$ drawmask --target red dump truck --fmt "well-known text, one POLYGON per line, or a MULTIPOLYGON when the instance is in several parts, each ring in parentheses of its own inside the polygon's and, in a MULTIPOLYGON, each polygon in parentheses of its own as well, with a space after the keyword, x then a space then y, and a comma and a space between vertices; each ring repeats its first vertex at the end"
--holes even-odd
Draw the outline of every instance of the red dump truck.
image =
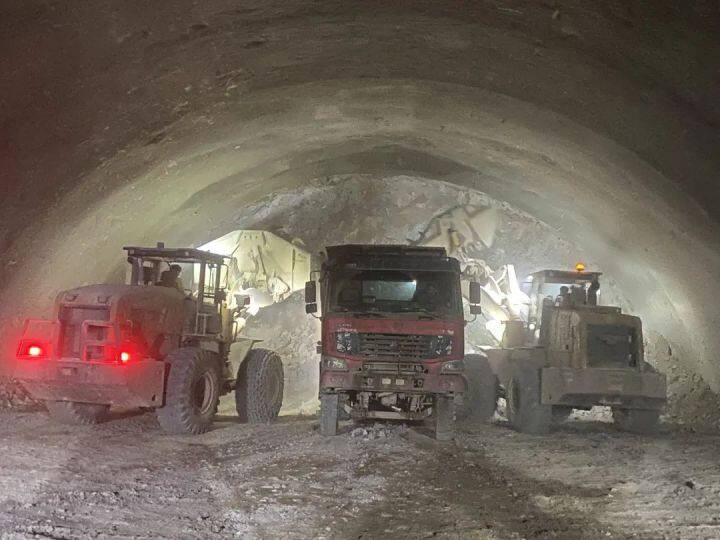
MULTIPOLYGON (((437 439, 445 440, 453 437, 456 406, 468 386, 464 375, 464 321, 460 266, 456 259, 448 257, 444 248, 385 245, 340 245, 326 248, 327 257, 322 266, 319 282, 322 326, 320 373, 321 429, 322 435, 335 435, 338 429, 338 413, 343 410, 353 419, 384 419, 417 420, 432 418, 437 439)), ((306 287, 306 311, 313 314, 318 310, 317 284, 311 280, 306 287)), ((480 290, 476 283, 470 283, 470 312, 479 313, 480 290)), ((494 377, 485 363, 488 380, 494 377)))

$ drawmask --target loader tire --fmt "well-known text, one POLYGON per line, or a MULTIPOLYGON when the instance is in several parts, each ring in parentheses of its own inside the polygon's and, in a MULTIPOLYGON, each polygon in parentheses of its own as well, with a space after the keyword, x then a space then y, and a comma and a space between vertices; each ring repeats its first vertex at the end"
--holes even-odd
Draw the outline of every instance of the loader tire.
POLYGON ((323 436, 335 436, 338 431, 339 395, 335 394, 323 394, 320 398, 320 434, 323 436))
POLYGON ((612 411, 614 423, 620 429, 631 433, 647 435, 656 434, 659 430, 659 420, 660 410, 654 410, 628 409, 613 408, 612 411))
POLYGON ((267 349, 257 348, 250 351, 238 370, 235 392, 236 411, 241 422, 258 423, 265 423, 272 422, 277 418, 282 405, 284 385, 284 374, 282 362, 278 354, 267 349))
POLYGON ((70 425, 91 425, 96 424, 102 421, 106 415, 109 409, 109 405, 72 402, 64 401, 46 401, 45 404, 51 418, 60 423, 70 425))
POLYGON ((157 409, 156 415, 163 430, 171 434, 199 434, 208 431, 212 425, 217 410, 221 387, 220 367, 216 354, 196 348, 187 347, 178 349, 169 354, 167 359, 170 365, 166 388, 165 403, 163 407, 157 409))
POLYGON ((445 395, 436 395, 435 397, 433 410, 435 439, 439 441, 449 441, 453 439, 455 434, 455 402, 454 397, 445 395))
POLYGON ((464 361, 464 372, 468 382, 468 387, 462 398, 462 406, 457 409, 457 418, 461 420, 468 420, 474 422, 487 422, 492 419, 497 407, 498 393, 498 379, 491 369, 486 356, 476 354, 474 355, 466 355, 464 361))
POLYGON ((560 424, 564 422, 572 415, 573 411, 573 407, 559 406, 552 406, 552 422, 556 424, 560 424))
POLYGON ((535 434, 545 434, 549 432, 552 418, 552 406, 540 404, 540 379, 539 370, 530 366, 518 368, 511 378, 506 388, 506 398, 507 404, 506 408, 508 420, 513 428, 522 433, 535 434))

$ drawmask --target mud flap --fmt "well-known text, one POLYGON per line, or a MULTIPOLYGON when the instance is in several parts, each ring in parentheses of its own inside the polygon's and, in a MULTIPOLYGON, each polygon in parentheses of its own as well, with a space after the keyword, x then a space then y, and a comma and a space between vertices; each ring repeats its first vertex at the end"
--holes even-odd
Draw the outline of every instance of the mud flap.
POLYGON ((434 411, 435 439, 439 441, 449 441, 454 438, 455 430, 455 401, 453 396, 441 395, 435 396, 434 411))
POLYGON ((323 394, 320 399, 321 404, 320 409, 320 434, 324 436, 333 436, 337 434, 338 428, 338 410, 339 396, 336 394, 323 394))

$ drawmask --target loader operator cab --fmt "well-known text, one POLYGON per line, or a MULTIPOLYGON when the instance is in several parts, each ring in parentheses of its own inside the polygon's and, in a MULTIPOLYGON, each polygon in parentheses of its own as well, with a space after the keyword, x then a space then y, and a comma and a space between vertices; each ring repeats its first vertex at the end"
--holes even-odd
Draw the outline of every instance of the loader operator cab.
POLYGON ((537 342, 541 332, 543 319, 547 319, 549 311, 553 309, 574 309, 593 308, 597 306, 601 272, 549 270, 531 273, 528 293, 530 300, 528 311, 527 327, 529 331, 529 340, 531 344, 537 342))
POLYGON ((160 244, 156 248, 133 247, 125 247, 130 268, 127 281, 130 286, 161 287, 174 289, 185 296, 185 333, 187 337, 226 334, 224 338, 229 339, 233 323, 231 314, 226 305, 228 270, 226 262, 228 257, 196 249, 178 248, 167 248, 160 244), (179 278, 181 274, 186 277, 189 288, 184 288, 179 278))

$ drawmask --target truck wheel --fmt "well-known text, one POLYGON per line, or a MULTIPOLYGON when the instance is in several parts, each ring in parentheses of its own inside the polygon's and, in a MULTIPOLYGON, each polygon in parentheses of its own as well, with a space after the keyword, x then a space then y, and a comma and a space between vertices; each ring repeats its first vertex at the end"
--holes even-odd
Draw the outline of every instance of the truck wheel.
POLYGON ((549 432, 552 416, 552 406, 540 404, 540 378, 538 369, 528 367, 517 370, 510 380, 506 389, 507 415, 510 424, 517 430, 523 433, 534 434, 544 434, 549 432))
POLYGON ((76 425, 91 425, 99 423, 105 416, 109 409, 109 405, 83 403, 63 401, 46 401, 45 404, 50 416, 56 421, 63 424, 76 425))
POLYGON ((209 430, 217 410, 220 392, 220 371, 216 355, 207 351, 189 347, 177 349, 168 355, 170 367, 166 388, 165 405, 157 410, 157 418, 164 431, 174 434, 199 434, 209 430))
POLYGON ((552 422, 558 424, 566 421, 573 411, 573 407, 561 406, 552 406, 552 422))
POLYGON ((659 410, 626 409, 612 408, 614 424, 623 431, 639 434, 654 434, 658 432, 659 428, 659 410))
POLYGON ((236 410, 241 422, 260 423, 271 422, 277 418, 282 405, 284 384, 284 374, 282 362, 277 353, 266 349, 258 348, 250 351, 240 367, 237 376, 235 391, 236 410))
POLYGON ((322 394, 320 400, 320 434, 324 436, 336 436, 338 429, 339 398, 337 394, 322 394))
POLYGON ((492 418, 497 407, 498 391, 498 385, 497 378, 491 369, 487 359, 484 355, 475 354, 465 356, 464 362, 465 368, 464 372, 468 380, 468 389, 462 397, 462 406, 457 411, 457 419, 465 419, 478 422, 487 422, 492 418))
POLYGON ((435 439, 439 441, 449 441, 453 439, 455 431, 455 402, 453 396, 441 395, 435 396, 434 408, 435 432, 435 439))
POLYGON ((344 407, 342 402, 338 402, 338 417, 339 421, 347 421, 352 420, 352 418, 351 414, 346 411, 344 407))

